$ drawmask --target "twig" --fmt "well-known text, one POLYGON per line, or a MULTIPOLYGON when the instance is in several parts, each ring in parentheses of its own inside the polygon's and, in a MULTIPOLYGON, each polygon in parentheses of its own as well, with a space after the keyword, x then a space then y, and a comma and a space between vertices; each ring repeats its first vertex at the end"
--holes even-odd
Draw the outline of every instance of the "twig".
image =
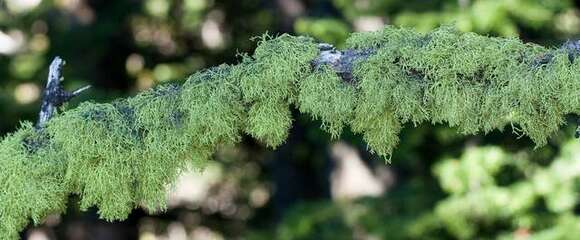
POLYGON ((72 98, 78 95, 82 92, 90 88, 90 85, 85 86, 76 90, 72 92, 68 92, 63 89, 61 82, 63 80, 61 71, 66 62, 63 59, 57 56, 54 59, 50 65, 48 79, 46 87, 44 91, 42 100, 41 109, 39 113, 39 118, 36 127, 39 129, 43 127, 54 114, 57 108, 61 106, 72 98))

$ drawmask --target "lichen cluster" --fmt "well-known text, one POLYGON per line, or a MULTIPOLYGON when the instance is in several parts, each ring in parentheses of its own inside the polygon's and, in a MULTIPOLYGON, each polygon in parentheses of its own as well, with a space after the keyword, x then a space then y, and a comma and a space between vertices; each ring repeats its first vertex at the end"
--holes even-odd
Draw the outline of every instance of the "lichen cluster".
POLYGON ((563 49, 548 49, 532 44, 524 44, 516 39, 488 38, 471 33, 461 33, 451 28, 444 27, 424 35, 406 29, 386 28, 382 32, 354 34, 348 41, 351 48, 378 48, 377 53, 365 61, 358 64, 354 74, 358 79, 358 100, 352 125, 354 131, 362 133, 370 148, 382 155, 389 155, 397 141, 397 134, 402 124, 409 122, 416 124, 426 121, 433 123, 445 123, 465 134, 486 133, 496 129, 502 130, 509 123, 518 133, 528 136, 539 146, 544 145, 547 138, 563 124, 565 115, 572 113, 578 114, 580 110, 580 61, 572 61, 576 53, 563 49))
POLYGON ((444 27, 427 34, 420 34, 410 30, 388 27, 379 32, 353 34, 346 45, 353 49, 373 49, 374 54, 354 64, 354 81, 344 81, 328 66, 312 67, 312 61, 320 54, 317 45, 312 38, 284 35, 274 38, 264 35, 253 55, 244 55, 238 65, 222 65, 193 74, 182 86, 169 85, 143 92, 134 97, 109 103, 86 103, 57 115, 38 131, 27 122, 16 132, 5 137, 0 143, 0 238, 13 238, 32 220, 38 224, 47 214, 62 212, 70 194, 79 195, 82 210, 96 205, 102 218, 109 220, 124 219, 136 206, 151 211, 164 210, 167 188, 186 167, 202 167, 218 147, 238 143, 245 133, 274 148, 284 142, 292 123, 291 107, 322 122, 322 128, 336 138, 346 126, 363 135, 371 150, 382 156, 389 156, 398 142, 398 134, 404 123, 445 123, 468 135, 502 128, 510 124, 540 145, 563 123, 565 114, 580 114, 580 61, 573 61, 569 51, 561 49, 549 49, 511 39, 489 38, 444 27))

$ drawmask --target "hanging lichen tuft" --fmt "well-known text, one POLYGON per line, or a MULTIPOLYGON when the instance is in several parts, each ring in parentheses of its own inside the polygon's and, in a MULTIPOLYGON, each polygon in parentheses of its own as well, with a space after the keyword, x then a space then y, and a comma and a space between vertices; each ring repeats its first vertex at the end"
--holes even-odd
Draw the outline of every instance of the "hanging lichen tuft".
POLYGON ((447 124, 466 134, 485 133, 511 126, 523 136, 528 136, 540 147, 562 125, 567 114, 580 114, 580 61, 575 60, 578 54, 566 48, 548 49, 514 39, 490 38, 443 27, 424 35, 408 29, 387 27, 381 31, 354 34, 346 41, 350 51, 359 54, 357 59, 348 59, 351 79, 345 80, 332 61, 327 65, 316 65, 321 50, 312 38, 284 35, 277 37, 262 36, 253 56, 244 55, 238 65, 222 65, 195 73, 182 86, 172 85, 160 86, 127 99, 116 100, 112 103, 86 103, 55 116, 41 129, 34 129, 30 123, 24 123, 18 131, 3 138, 0 145, 0 239, 17 239, 18 233, 32 220, 38 224, 47 214, 63 212, 68 195, 79 195, 81 210, 96 206, 101 217, 107 220, 124 220, 134 208, 142 207, 151 212, 165 209, 167 189, 184 169, 191 167, 202 168, 220 146, 237 144, 245 133, 274 148, 286 140, 292 124, 292 110, 296 109, 322 123, 321 127, 336 139, 347 126, 362 135, 371 152, 389 158, 399 141, 399 134, 404 124, 415 125, 426 122, 447 124))
POLYGON ((63 114, 51 120, 47 126, 47 130, 54 144, 61 150, 63 155, 68 159, 65 175, 65 180, 70 187, 70 192, 79 194, 81 198, 80 203, 81 209, 85 210, 93 206, 98 207, 100 216, 108 220, 125 219, 134 207, 135 200, 136 164, 140 159, 139 153, 140 145, 139 139, 134 133, 132 126, 118 109, 112 104, 83 103, 78 107, 63 114))
POLYGON ((57 149, 34 129, 31 123, 23 123, 18 131, 3 138, 0 145, 0 239, 18 239, 18 234, 28 223, 32 219, 35 224, 39 224, 48 214, 57 213, 64 211, 69 191, 63 179, 65 171, 66 157, 57 149))
POLYGON ((287 136, 292 122, 290 110, 290 103, 294 102, 297 92, 297 83, 310 73, 310 62, 320 53, 312 38, 302 37, 294 37, 286 34, 276 38, 272 38, 267 35, 262 36, 253 57, 244 57, 243 63, 239 65, 242 69, 240 80, 244 100, 250 107, 246 128, 246 132, 271 147, 276 147, 283 143, 287 136))
POLYGON ((311 115, 314 119, 318 119, 322 121, 322 129, 330 133, 333 138, 339 137, 343 127, 349 123, 352 118, 354 107, 356 104, 356 95, 355 88, 349 84, 342 81, 338 75, 328 67, 325 66, 301 81, 299 85, 299 92, 297 104, 300 111, 311 115))

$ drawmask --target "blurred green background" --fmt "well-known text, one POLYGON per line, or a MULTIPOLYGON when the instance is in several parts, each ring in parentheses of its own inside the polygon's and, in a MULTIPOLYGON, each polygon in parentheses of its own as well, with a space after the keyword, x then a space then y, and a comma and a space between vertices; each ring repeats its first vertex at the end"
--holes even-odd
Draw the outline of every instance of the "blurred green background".
MULTIPOLYGON (((239 146, 219 150, 215 160, 204 172, 186 172, 171 189, 168 212, 150 215, 136 209, 126 221, 111 223, 99 220, 95 209, 80 213, 72 195, 66 215, 52 215, 40 226, 30 226, 22 235, 23 239, 39 240, 50 239, 437 239, 580 239, 580 142, 573 138, 575 116, 570 116, 568 126, 552 138, 547 146, 536 149, 528 138, 519 138, 509 130, 481 136, 464 136, 447 127, 430 125, 408 126, 402 133, 401 142, 389 164, 368 152, 360 137, 347 132, 339 141, 330 140, 327 134, 319 130, 320 123, 294 112, 295 122, 288 142, 277 150, 268 149, 248 137, 239 146)), ((252 38, 265 32, 307 35, 340 47, 351 32, 376 30, 387 24, 410 27, 425 33, 442 24, 455 24, 458 29, 492 36, 513 37, 547 46, 557 46, 580 35, 580 1, 562 0, 224 0, 0 0, 0 131, 2 135, 15 130, 21 120, 35 121, 49 62, 57 54, 67 60, 64 85, 70 90, 90 83, 94 87, 67 105, 71 107, 85 100, 100 102, 133 95, 138 91, 169 82, 180 82, 195 71, 222 63, 237 63, 239 53, 252 51, 256 43, 252 38)))

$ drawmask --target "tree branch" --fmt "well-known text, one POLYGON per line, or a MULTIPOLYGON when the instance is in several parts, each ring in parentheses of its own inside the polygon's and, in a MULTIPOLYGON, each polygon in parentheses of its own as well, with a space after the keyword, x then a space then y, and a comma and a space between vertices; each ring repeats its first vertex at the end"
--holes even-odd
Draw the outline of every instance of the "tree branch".
POLYGON ((46 88, 44 91, 42 100, 41 109, 39 113, 39 118, 36 127, 39 129, 43 127, 54 114, 57 108, 61 106, 72 98, 78 95, 82 92, 90 88, 90 85, 85 86, 74 91, 70 92, 65 91, 61 84, 61 82, 63 79, 61 71, 66 62, 63 59, 57 56, 54 59, 50 65, 49 70, 48 78, 46 88))
POLYGON ((353 74, 353 69, 355 62, 364 60, 368 58, 376 52, 376 49, 367 49, 359 50, 355 49, 337 50, 333 45, 325 43, 321 43, 317 45, 321 53, 319 55, 312 63, 314 69, 320 68, 324 65, 329 65, 345 82, 351 83, 355 80, 353 74))
POLYGON ((52 62, 37 124, 23 123, 21 128, 0 141, 0 178, 4 184, 0 193, 0 239, 15 239, 31 218, 40 222, 47 214, 64 210, 70 194, 77 194, 84 209, 96 206, 102 218, 109 220, 125 219, 134 208, 143 207, 152 212, 165 207, 166 189, 184 168, 192 164, 200 166, 208 161, 219 146, 238 143, 244 133, 272 146, 278 146, 286 139, 292 123, 291 106, 322 122, 321 128, 339 137, 342 127, 350 127, 353 133, 362 135, 370 151, 388 158, 399 141, 399 133, 406 123, 446 123, 464 134, 476 134, 502 129, 509 124, 517 126, 539 146, 546 144, 547 138, 561 127, 566 114, 580 114, 580 69, 573 59, 580 55, 580 42, 569 42, 559 49, 548 49, 514 40, 492 39, 442 28, 428 36, 402 29, 386 28, 381 32, 357 35, 348 41, 357 43, 353 49, 337 50, 330 44, 318 44, 310 38, 285 35, 270 39, 265 36, 252 56, 246 56, 239 65, 224 65, 192 74, 182 87, 161 86, 126 99, 119 99, 111 103, 85 103, 54 118, 58 107, 89 87, 67 92, 61 87, 63 60, 57 56, 52 62), (401 48, 410 47, 403 52, 391 51, 401 48))

